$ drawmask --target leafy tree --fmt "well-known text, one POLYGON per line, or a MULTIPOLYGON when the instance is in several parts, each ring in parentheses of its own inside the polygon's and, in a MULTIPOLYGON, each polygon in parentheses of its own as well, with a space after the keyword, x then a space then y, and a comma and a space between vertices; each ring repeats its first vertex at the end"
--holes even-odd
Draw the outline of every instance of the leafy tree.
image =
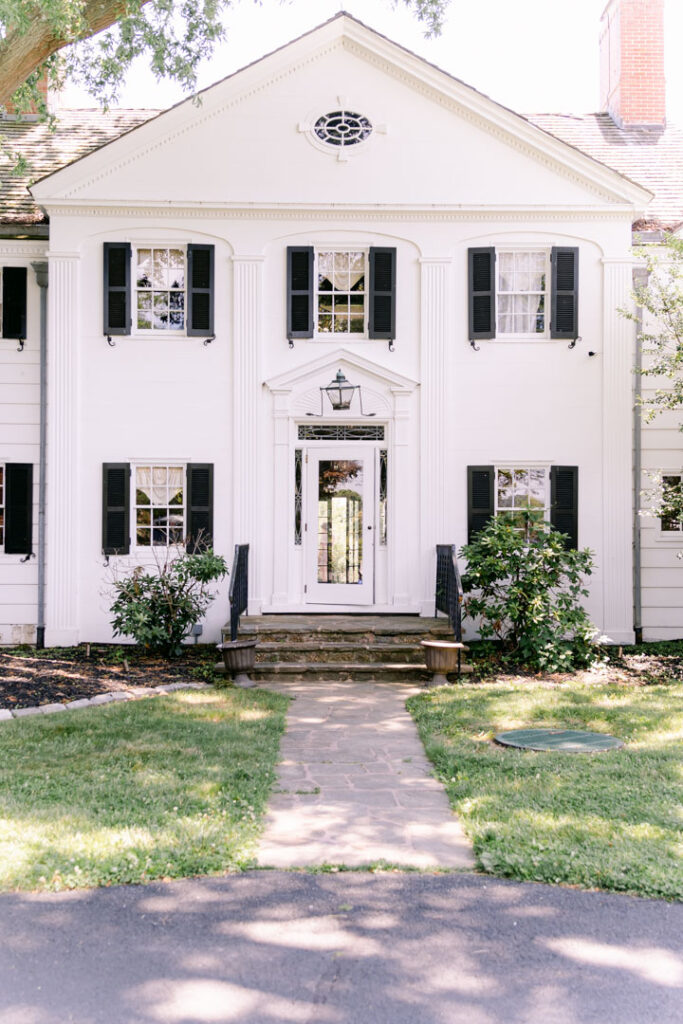
MULTIPOLYGON (((640 372, 642 376, 655 379, 658 386, 641 399, 644 420, 651 421, 667 410, 683 410, 683 239, 668 235, 656 252, 653 248, 641 248, 636 251, 647 271, 647 282, 636 285, 633 295, 636 305, 642 308, 642 319, 633 310, 620 310, 623 316, 637 323, 645 360, 640 372)), ((672 522, 683 521, 683 488, 665 487, 655 476, 656 489, 646 493, 654 514, 672 522)), ((679 422, 679 430, 683 431, 683 422, 679 422)))
MULTIPOLYGON (((221 17, 233 4, 233 0, 0 0, 0 106, 12 101, 18 110, 27 109, 33 102, 44 115, 45 108, 36 85, 44 72, 55 85, 66 75, 84 85, 97 100, 105 106, 115 101, 118 89, 132 61, 144 53, 157 76, 175 79, 188 93, 194 89, 198 62, 212 53, 215 43, 225 35, 221 17)), ((388 0, 395 6, 401 3, 413 10, 429 35, 438 34, 448 0, 388 0)))
POLYGON ((583 582, 593 571, 592 553, 588 550, 568 550, 565 545, 566 538, 548 525, 541 531, 531 513, 523 513, 528 522, 520 528, 501 516, 492 519, 459 554, 467 560, 467 570, 462 581, 465 594, 465 614, 476 621, 480 638, 500 640, 504 662, 538 671, 564 671, 588 666, 599 659, 599 649, 593 641, 595 631, 581 602, 589 594, 583 582))

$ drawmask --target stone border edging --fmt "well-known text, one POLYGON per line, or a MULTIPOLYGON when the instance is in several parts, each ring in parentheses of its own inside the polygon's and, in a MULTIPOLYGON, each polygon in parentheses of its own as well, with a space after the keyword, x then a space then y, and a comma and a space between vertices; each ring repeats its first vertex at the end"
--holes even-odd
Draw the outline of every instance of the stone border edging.
POLYGON ((124 690, 115 691, 99 694, 90 698, 80 698, 64 703, 53 703, 16 709, 0 708, 0 722, 41 714, 49 714, 69 710, 76 710, 88 707, 105 705, 117 701, 126 701, 149 697, 166 695, 179 690, 199 690, 209 688, 211 684, 205 683, 174 683, 155 687, 137 687, 135 692, 124 690))

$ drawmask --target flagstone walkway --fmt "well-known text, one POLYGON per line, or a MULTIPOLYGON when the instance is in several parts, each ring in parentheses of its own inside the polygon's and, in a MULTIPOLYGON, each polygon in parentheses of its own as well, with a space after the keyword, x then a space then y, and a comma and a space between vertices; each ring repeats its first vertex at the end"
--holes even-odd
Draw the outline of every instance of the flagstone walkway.
POLYGON ((326 864, 356 866, 382 861, 406 867, 471 869, 475 866, 471 847, 449 805, 443 786, 434 777, 412 719, 405 709, 406 698, 420 689, 404 684, 329 682, 269 682, 268 687, 293 698, 289 709, 275 791, 271 799, 265 830, 257 860, 262 867, 291 868, 326 864))

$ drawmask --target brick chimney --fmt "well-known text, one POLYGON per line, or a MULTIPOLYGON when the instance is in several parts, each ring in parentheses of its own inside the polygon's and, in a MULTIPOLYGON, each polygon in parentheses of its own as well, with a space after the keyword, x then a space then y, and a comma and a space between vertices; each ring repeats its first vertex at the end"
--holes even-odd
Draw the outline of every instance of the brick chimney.
POLYGON ((600 80, 601 110, 608 112, 617 125, 624 127, 636 125, 651 126, 665 126, 664 23, 664 0, 609 0, 601 18, 600 45, 601 71, 600 80))

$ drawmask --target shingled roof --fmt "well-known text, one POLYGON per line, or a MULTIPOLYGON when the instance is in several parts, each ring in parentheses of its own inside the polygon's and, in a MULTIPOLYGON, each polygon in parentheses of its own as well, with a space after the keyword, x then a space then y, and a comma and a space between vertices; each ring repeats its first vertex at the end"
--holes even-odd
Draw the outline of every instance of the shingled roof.
POLYGON ((0 156, 0 223, 32 225, 44 223, 47 219, 28 191, 28 187, 39 178, 49 174, 109 142, 159 113, 152 109, 136 110, 115 109, 106 112, 94 109, 71 110, 65 109, 58 112, 58 118, 54 131, 44 122, 32 121, 0 120, 0 134, 4 147, 11 151, 0 156), (13 159, 12 154, 21 155, 27 162, 27 172, 20 174, 12 173, 13 159))
POLYGON ((654 193, 654 197, 647 210, 645 221, 636 223, 637 228, 674 229, 683 222, 683 130, 675 126, 657 127, 632 126, 619 128, 607 112, 583 115, 563 114, 526 114, 527 120, 592 157, 606 164, 654 193))

